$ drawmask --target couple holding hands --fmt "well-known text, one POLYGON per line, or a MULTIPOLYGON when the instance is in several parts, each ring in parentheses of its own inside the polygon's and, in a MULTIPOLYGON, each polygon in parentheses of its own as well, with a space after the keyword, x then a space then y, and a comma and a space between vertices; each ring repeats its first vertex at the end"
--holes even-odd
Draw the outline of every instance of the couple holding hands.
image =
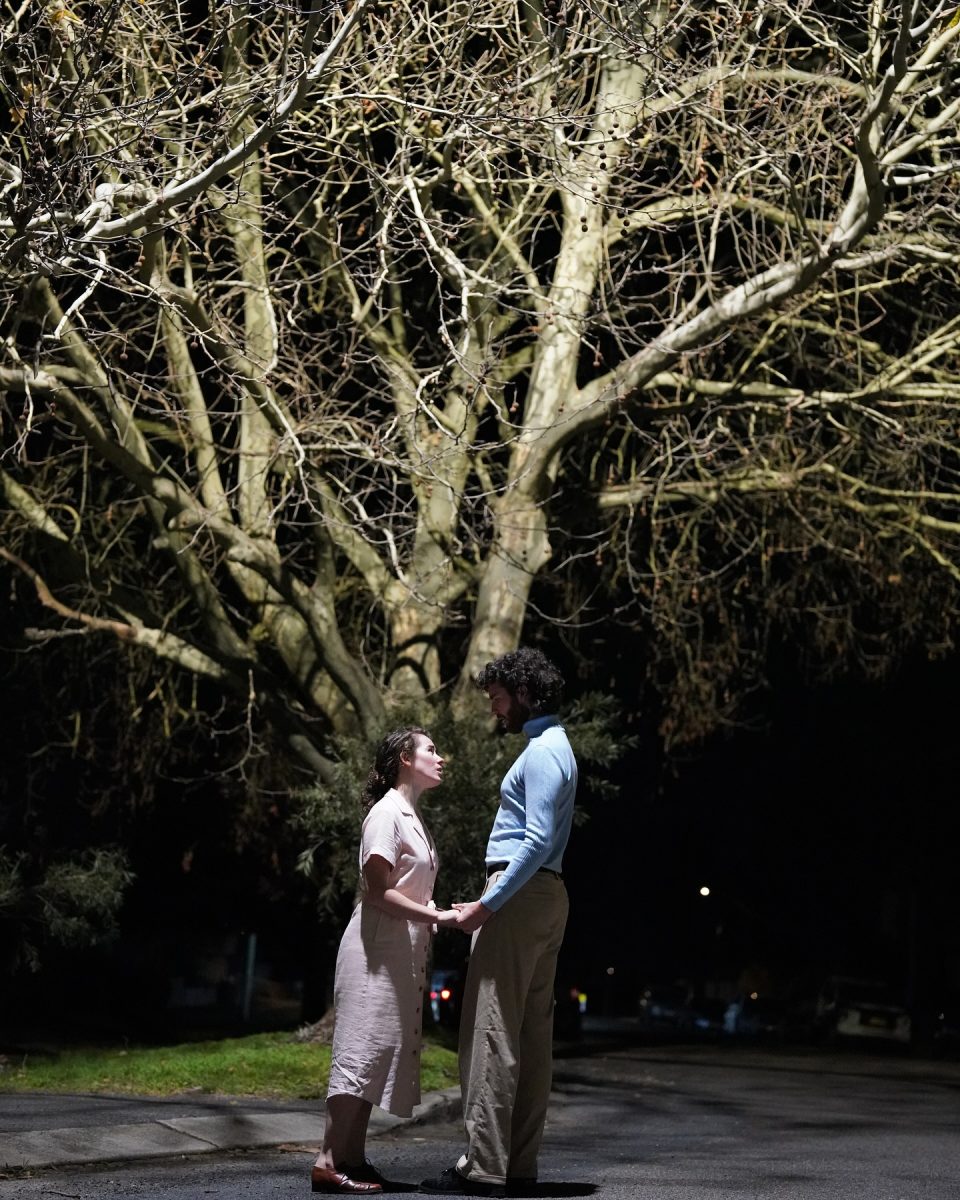
POLYGON ((380 742, 363 797, 367 810, 360 838, 361 897, 341 941, 336 967, 334 1033, 323 1145, 312 1172, 313 1192, 373 1195, 391 1187, 365 1156, 367 1126, 373 1103, 398 1116, 409 1116, 420 1097, 420 1055, 429 940, 434 925, 474 934, 461 1012, 459 1062, 467 1149, 456 1164, 420 1184, 421 1192, 493 1196, 534 1183, 552 1076, 552 1026, 556 964, 569 906, 560 871, 573 816, 578 766, 557 715, 564 680, 540 651, 522 648, 491 661, 475 678, 502 730, 527 735, 527 744, 502 781, 499 807, 486 848, 487 883, 481 899, 440 911, 431 904, 438 863, 434 843, 418 811, 419 795, 441 783, 443 760, 426 730, 397 729, 380 742))

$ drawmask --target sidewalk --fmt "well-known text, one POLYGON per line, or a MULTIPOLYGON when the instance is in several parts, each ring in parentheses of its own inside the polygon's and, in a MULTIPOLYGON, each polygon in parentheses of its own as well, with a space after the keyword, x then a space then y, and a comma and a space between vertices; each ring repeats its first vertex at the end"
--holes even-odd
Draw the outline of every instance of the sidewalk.
MULTIPOLYGON (((203 1153, 218 1150, 272 1146, 287 1143, 320 1144, 323 1116, 323 1101, 289 1103, 210 1096, 164 1099, 94 1094, 0 1093, 0 1169, 51 1166, 203 1153)), ((375 1137, 401 1125, 456 1118, 461 1112, 460 1091, 457 1087, 427 1095, 409 1119, 394 1117, 374 1108, 368 1136, 375 1137)))

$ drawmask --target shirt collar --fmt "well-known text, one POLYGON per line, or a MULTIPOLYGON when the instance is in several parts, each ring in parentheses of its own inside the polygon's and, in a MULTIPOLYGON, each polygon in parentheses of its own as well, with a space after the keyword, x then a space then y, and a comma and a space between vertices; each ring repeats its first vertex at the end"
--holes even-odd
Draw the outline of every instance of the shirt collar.
POLYGON ((386 794, 390 796, 393 801, 400 810, 407 815, 416 817, 417 814, 414 808, 406 798, 396 788, 391 788, 386 794))
POLYGON ((556 714, 550 714, 530 718, 523 726, 523 732, 529 740, 540 735, 543 731, 552 726, 559 724, 559 719, 556 714))

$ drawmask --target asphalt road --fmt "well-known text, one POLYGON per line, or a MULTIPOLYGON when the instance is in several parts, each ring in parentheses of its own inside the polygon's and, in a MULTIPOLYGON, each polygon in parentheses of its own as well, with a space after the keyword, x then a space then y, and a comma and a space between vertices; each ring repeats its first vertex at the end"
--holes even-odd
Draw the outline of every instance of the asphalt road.
MULTIPOLYGON (((954 1200, 960 1197, 960 1072, 957 1063, 932 1064, 905 1058, 741 1050, 727 1047, 602 1047, 557 1061, 556 1092, 543 1149, 540 1197, 598 1196, 610 1200, 954 1200)), ((65 1197, 88 1200, 151 1196, 152 1200, 284 1198, 309 1194, 310 1147, 292 1146, 268 1151, 231 1152, 80 1168, 44 1169, 0 1180, 0 1198, 65 1197)), ((387 1133, 370 1144, 371 1157, 389 1176, 413 1182, 453 1162, 461 1148, 459 1125, 448 1122, 387 1133)))

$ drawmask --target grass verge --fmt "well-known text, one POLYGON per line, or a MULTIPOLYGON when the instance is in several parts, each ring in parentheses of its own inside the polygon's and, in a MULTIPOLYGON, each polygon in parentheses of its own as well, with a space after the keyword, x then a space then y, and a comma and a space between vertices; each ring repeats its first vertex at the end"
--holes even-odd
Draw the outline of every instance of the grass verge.
MULTIPOLYGON (((187 1091, 288 1099, 318 1099, 325 1095, 330 1063, 330 1046, 293 1043, 288 1033, 266 1033, 242 1037, 161 1047, 93 1048, 64 1050, 56 1059, 9 1057, 0 1074, 0 1091, 110 1092, 149 1095, 173 1095, 187 1091)), ((457 1082, 457 1059, 450 1049, 426 1039, 422 1056, 421 1086, 424 1093, 448 1087, 457 1082)))

